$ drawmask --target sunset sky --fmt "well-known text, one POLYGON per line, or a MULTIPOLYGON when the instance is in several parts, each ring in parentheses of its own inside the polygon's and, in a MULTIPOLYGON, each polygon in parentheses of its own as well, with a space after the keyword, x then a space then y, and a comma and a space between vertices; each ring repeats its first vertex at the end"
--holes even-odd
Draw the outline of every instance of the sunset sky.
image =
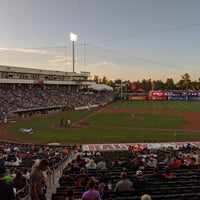
POLYGON ((100 77, 106 76, 110 80, 121 79, 135 81, 144 79, 160 80, 164 81, 168 78, 172 78, 176 81, 180 80, 182 75, 186 72, 190 74, 192 80, 198 80, 200 77, 200 11, 200 0, 5 0, 0 0, 0 65, 7 65, 21 67, 26 67, 55 70, 60 71, 72 71, 72 43, 69 37, 70 32, 77 34, 78 39, 75 45, 75 72, 86 71, 91 72, 91 76, 97 75, 100 77))

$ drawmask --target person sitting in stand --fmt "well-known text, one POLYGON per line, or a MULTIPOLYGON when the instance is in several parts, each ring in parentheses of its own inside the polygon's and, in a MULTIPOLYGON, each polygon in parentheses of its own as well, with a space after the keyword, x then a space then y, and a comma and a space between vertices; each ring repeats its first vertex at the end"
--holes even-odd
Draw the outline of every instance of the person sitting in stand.
POLYGON ((89 159, 91 160, 86 164, 86 168, 89 169, 96 169, 97 167, 97 166, 93 159, 89 159))
POLYGON ((95 200, 93 199, 97 200, 101 200, 100 193, 98 190, 95 190, 95 185, 96 185, 95 181, 96 182, 94 178, 93 178, 89 180, 87 184, 88 188, 88 190, 84 192, 81 198, 83 200, 95 200))
POLYGON ((153 168, 157 167, 157 161, 152 155, 147 162, 145 166, 151 168, 153 168))
POLYGON ((159 172, 158 167, 157 167, 153 169, 153 174, 152 174, 148 176, 148 180, 152 181, 156 180, 161 181, 159 180, 163 180, 163 175, 160 173, 159 172))
POLYGON ((120 176, 120 180, 116 183, 114 190, 114 191, 119 192, 129 191, 133 191, 133 183, 129 180, 127 178, 127 173, 125 172, 121 172, 120 176))
POLYGON ((3 167, 1 167, 0 170, 0 194, 1 200, 14 200, 15 198, 14 190, 11 184, 7 183, 4 179, 4 175, 6 172, 5 168, 3 167))
POLYGON ((65 171, 61 177, 60 177, 58 182, 60 182, 58 183, 62 185, 63 184, 73 185, 74 183, 74 179, 70 174, 68 171, 65 171))
POLYGON ((106 169, 106 163, 103 158, 104 157, 101 157, 99 162, 97 164, 97 169, 104 170, 106 169))
MULTIPOLYGON (((14 177, 11 173, 9 169, 6 169, 4 176, 5 183, 6 182, 10 184, 13 184, 14 177)), ((12 168, 11 168, 12 170, 14 169, 12 168)))
POLYGON ((138 146, 136 148, 136 152, 140 153, 141 151, 142 153, 143 148, 139 143, 138 146))
POLYGON ((167 165, 166 168, 167 169, 172 169, 179 168, 179 167, 181 164, 181 158, 180 160, 177 156, 177 158, 173 158, 175 159, 167 165))
POLYGON ((133 187, 136 189, 142 189, 146 188, 147 184, 146 178, 144 176, 142 171, 141 170, 137 170, 136 172, 136 176, 133 180, 133 187))
POLYGON ((164 179, 169 180, 169 179, 173 179, 177 176, 173 176, 175 175, 169 170, 171 169, 166 169, 166 172, 162 174, 164 178, 164 179))
POLYGON ((75 178, 75 182, 76 186, 86 186, 88 181, 88 176, 85 171, 85 168, 81 168, 80 171, 80 172, 75 178))
POLYGON ((27 182, 26 183, 26 179, 23 175, 21 171, 17 171, 16 176, 13 181, 13 186, 17 191, 21 189, 26 186, 27 182))
POLYGON ((104 176, 103 180, 102 181, 99 185, 99 190, 101 194, 101 197, 104 198, 108 198, 109 196, 109 192, 112 191, 113 191, 113 187, 108 176, 104 176))

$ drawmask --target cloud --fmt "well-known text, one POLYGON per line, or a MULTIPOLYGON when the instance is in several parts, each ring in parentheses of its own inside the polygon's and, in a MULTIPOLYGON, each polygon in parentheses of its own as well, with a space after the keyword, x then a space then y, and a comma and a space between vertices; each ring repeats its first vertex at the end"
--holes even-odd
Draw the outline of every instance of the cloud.
POLYGON ((9 49, 8 48, 0 47, 0 51, 9 51, 9 49))
POLYGON ((93 66, 99 66, 103 67, 104 66, 111 67, 117 69, 119 69, 119 66, 116 64, 111 62, 103 61, 98 63, 97 63, 93 66))
POLYGON ((59 65, 62 66, 68 65, 72 63, 71 58, 72 57, 58 56, 53 56, 55 57, 51 57, 53 58, 48 60, 48 61, 50 65, 57 66, 59 65))
POLYGON ((53 53, 49 52, 39 49, 29 49, 18 48, 14 49, 14 51, 27 53, 42 54, 51 54, 53 53))
POLYGON ((39 54, 43 54, 50 55, 55 54, 55 53, 51 51, 47 51, 39 49, 35 49, 21 48, 8 48, 0 47, 0 51, 12 51, 17 52, 28 53, 39 54))

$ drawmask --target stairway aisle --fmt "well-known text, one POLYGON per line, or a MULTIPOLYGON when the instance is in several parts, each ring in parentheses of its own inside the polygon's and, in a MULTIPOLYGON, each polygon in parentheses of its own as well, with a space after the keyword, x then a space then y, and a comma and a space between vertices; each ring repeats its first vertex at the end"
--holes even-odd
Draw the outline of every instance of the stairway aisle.
POLYGON ((48 187, 47 188, 47 192, 46 194, 47 200, 51 200, 52 193, 55 193, 56 192, 56 188, 59 187, 59 182, 58 182, 61 175, 62 175, 62 171, 63 169, 66 165, 66 163, 71 162, 71 160, 75 158, 75 156, 74 152, 71 152, 71 153, 70 157, 66 160, 67 161, 63 163, 63 165, 58 168, 54 171, 54 176, 50 176, 52 177, 49 179, 48 187))

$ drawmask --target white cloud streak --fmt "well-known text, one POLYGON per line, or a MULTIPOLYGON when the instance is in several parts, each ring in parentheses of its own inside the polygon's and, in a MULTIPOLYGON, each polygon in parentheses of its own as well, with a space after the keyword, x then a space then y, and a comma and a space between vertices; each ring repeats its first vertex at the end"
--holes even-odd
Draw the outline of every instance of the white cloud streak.
POLYGON ((48 60, 48 61, 50 65, 56 66, 61 65, 59 66, 63 65, 61 66, 70 65, 71 65, 72 61, 71 62, 71 57, 59 56, 53 56, 55 57, 51 57, 53 58, 48 60))
POLYGON ((8 48, 0 47, 0 50, 1 52, 6 51, 12 51, 16 52, 27 53, 38 54, 51 55, 55 54, 55 53, 51 51, 47 51, 39 49, 33 49, 19 48, 8 48))
POLYGON ((111 67, 117 69, 119 69, 119 66, 116 64, 111 62, 103 61, 98 63, 97 63, 93 66, 99 66, 103 67, 104 66, 111 67))

